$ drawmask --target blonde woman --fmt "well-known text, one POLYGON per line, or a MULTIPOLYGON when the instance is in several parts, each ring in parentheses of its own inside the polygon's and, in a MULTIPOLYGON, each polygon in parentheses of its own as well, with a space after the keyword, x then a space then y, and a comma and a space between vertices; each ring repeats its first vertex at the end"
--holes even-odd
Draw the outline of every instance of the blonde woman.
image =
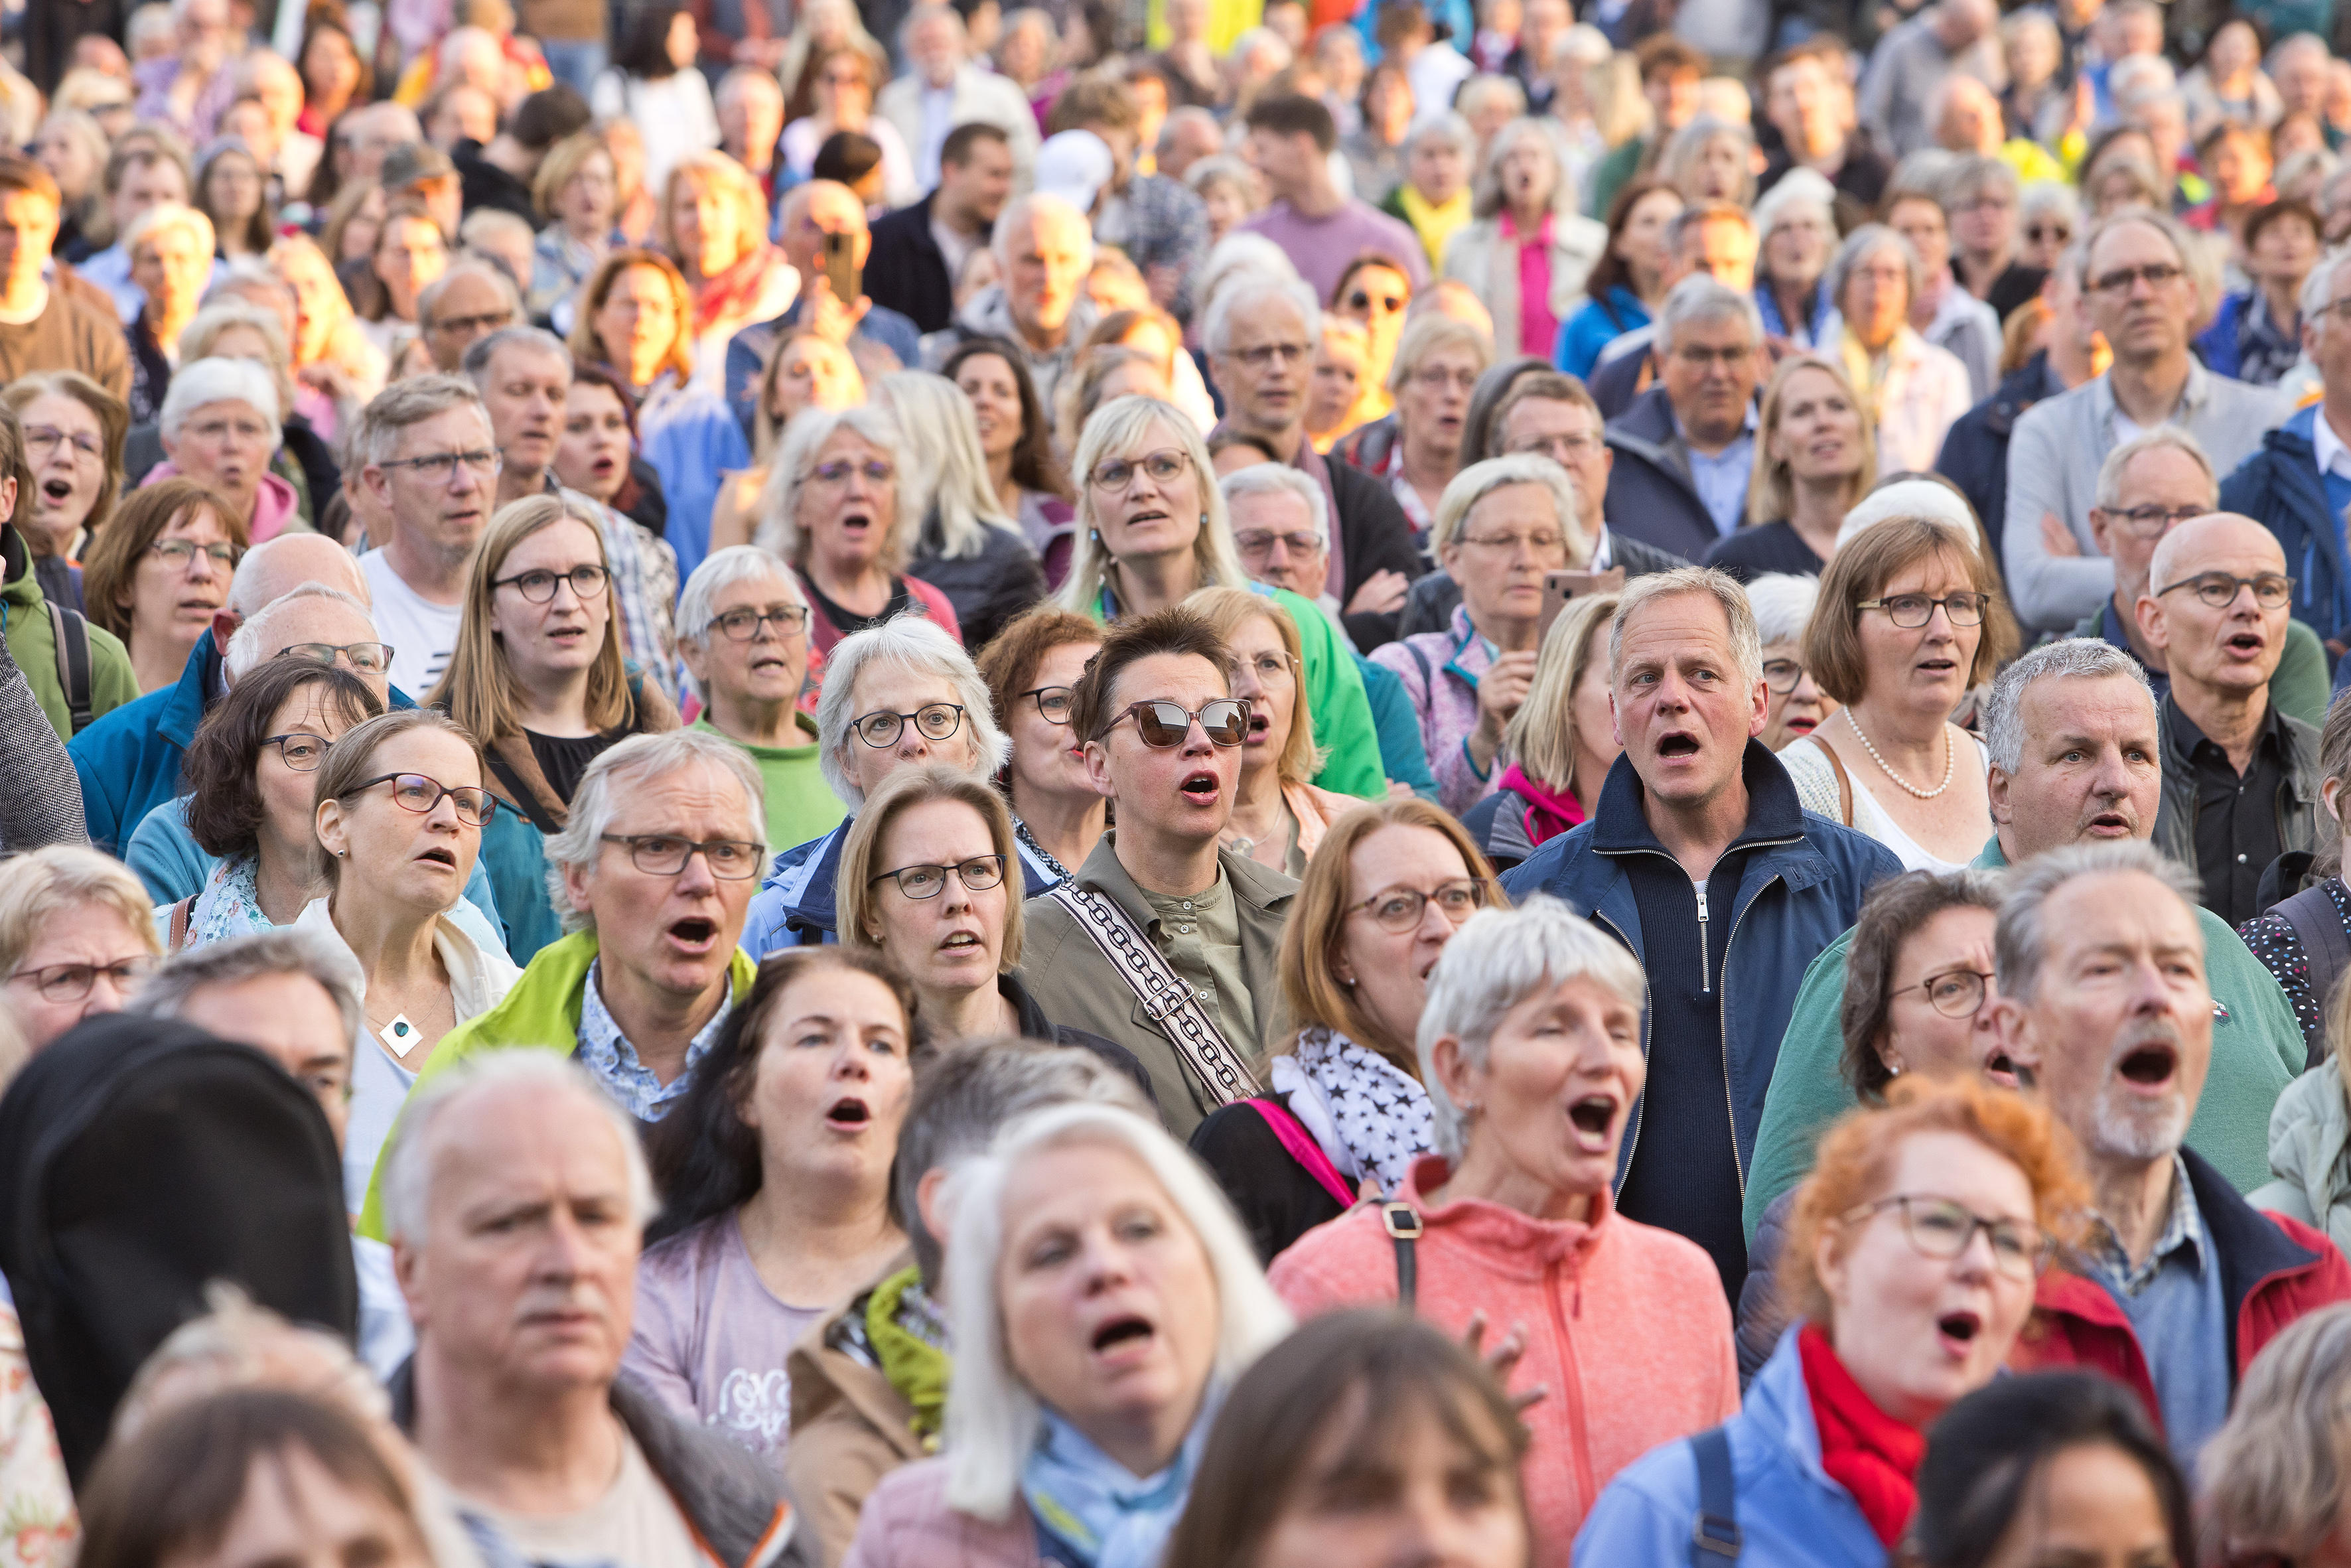
POLYGON ((1797 353, 1782 361, 1763 392, 1744 526, 1708 549, 1704 564, 1720 568, 1745 583, 1765 573, 1819 574, 1835 551, 1838 531, 1849 511, 1876 485, 1879 450, 1872 413, 1840 364, 1825 357, 1797 353))
POLYGON ((1353 414, 1372 380, 1368 374, 1371 346, 1368 331, 1361 323, 1327 312, 1322 317, 1320 339, 1312 362, 1305 426, 1308 438, 1317 453, 1326 454, 1357 425, 1353 414))
POLYGON ((1427 549, 1444 489, 1466 464, 1461 442, 1468 408, 1478 380, 1494 362, 1493 338, 1479 327, 1432 310, 1406 324, 1385 381, 1395 412, 1338 443, 1332 451, 1356 467, 1374 475, 1388 486, 1412 523, 1417 542, 1427 549))
POLYGON ((1232 693, 1251 705, 1232 812, 1222 840, 1226 846, 1291 878, 1301 877, 1332 821, 1360 801, 1314 787, 1311 781, 1321 767, 1311 713, 1301 699, 1302 653, 1297 623, 1289 612, 1255 591, 1214 587, 1197 591, 1185 601, 1213 625, 1231 656, 1232 693))
POLYGON ((789 420, 810 408, 841 411, 864 404, 868 391, 862 372, 845 347, 805 325, 779 336, 761 374, 753 416, 753 466, 727 475, 712 512, 710 551, 748 543, 758 520, 759 497, 767 486, 789 420))
POLYGON ((908 569, 948 596, 967 647, 983 648, 1007 622, 1046 597, 1042 569, 1019 522, 1004 513, 989 476, 972 403, 954 381, 927 371, 905 371, 884 376, 874 386, 875 401, 893 413, 902 429, 922 433, 907 448, 923 518, 908 569))
POLYGON ((1557 617, 1544 637, 1525 699, 1504 728, 1504 746, 1511 759, 1490 795, 1464 815, 1464 824, 1499 873, 1509 870, 1549 840, 1593 816, 1607 775, 1622 749, 1615 737, 1608 682, 1607 632, 1619 600, 1615 594, 1595 594, 1572 601, 1557 617))
POLYGON ((87 1017, 118 1010, 161 958, 150 894, 119 860, 85 846, 53 844, 0 861, 0 992, 32 1051, 39 1051, 87 1017))
POLYGON ((1470 285, 1494 319, 1494 343, 1499 350, 1550 359, 1561 324, 1584 303, 1585 281, 1607 248, 1606 226, 1582 214, 1578 191, 1563 165, 1556 135, 1548 120, 1520 117, 1501 127, 1489 142, 1473 191, 1474 221, 1453 237, 1445 256, 1444 276, 1470 285))
MULTIPOLYGON (((590 130, 562 140, 548 152, 532 183, 532 203, 547 224, 536 238, 528 303, 534 317, 549 316, 563 301, 571 299, 611 247, 617 204, 617 175, 611 152, 602 136, 590 130)), ((556 322, 559 331, 569 329, 570 315, 556 322)))
POLYGON ((769 207, 756 181, 736 161, 715 150, 691 153, 678 162, 664 183, 659 215, 660 244, 677 265, 694 299, 690 328, 696 370, 691 384, 699 390, 723 393, 727 344, 743 327, 775 319, 793 302, 799 280, 780 251, 768 243, 769 207))
POLYGON ((455 653, 427 702, 447 713, 481 742, 487 770, 483 781, 497 802, 480 841, 515 960, 521 964, 561 934, 547 887, 544 838, 564 828, 573 794, 590 761, 627 736, 676 728, 678 715, 657 684, 629 674, 622 650, 599 518, 561 497, 540 495, 512 503, 495 514, 475 553, 455 653))
POLYGON ((386 357, 367 337, 325 251, 307 236, 297 234, 282 237, 270 251, 268 262, 293 292, 297 308, 297 328, 288 356, 296 384, 293 411, 303 415, 321 439, 331 443, 383 386, 389 368, 386 357))

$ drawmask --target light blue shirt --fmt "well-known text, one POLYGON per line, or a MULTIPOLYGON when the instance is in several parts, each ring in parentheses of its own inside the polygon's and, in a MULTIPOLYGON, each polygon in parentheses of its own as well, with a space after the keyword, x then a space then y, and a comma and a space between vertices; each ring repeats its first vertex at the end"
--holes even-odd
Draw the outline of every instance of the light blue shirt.
POLYGON ((1687 447, 1687 433, 1676 425, 1687 452, 1694 485, 1718 531, 1726 538, 1739 529, 1743 517, 1749 484, 1753 469, 1757 413, 1750 403, 1743 433, 1712 457, 1687 447))
POLYGON ((954 111, 956 87, 952 81, 946 89, 932 88, 925 84, 921 93, 922 133, 919 145, 914 149, 916 182, 925 191, 933 189, 939 183, 943 144, 948 134, 955 129, 954 111))
POLYGON ((630 1115, 643 1122, 659 1121, 688 1092, 695 1068, 716 1040, 734 1005, 731 978, 727 1000, 689 1043, 684 1071, 667 1085, 662 1084, 652 1070, 643 1063, 601 998, 601 962, 592 962, 585 980, 579 1038, 579 1059, 630 1115))
POLYGON ((2134 1267, 2104 1221, 2094 1222, 2085 1253, 2089 1273, 2126 1313, 2146 1355, 2169 1448, 2182 1467, 2192 1469, 2198 1453, 2227 1418, 2230 1396, 2230 1335, 2219 1268, 2183 1161, 2175 1154, 2171 1217, 2147 1259, 2134 1267))
MULTIPOLYGON (((76 275, 103 288, 112 299, 123 325, 127 327, 134 320, 146 302, 143 293, 131 278, 131 259, 125 247, 120 243, 96 253, 73 268, 76 275)), ((223 266, 216 257, 205 287, 221 280, 223 266)))

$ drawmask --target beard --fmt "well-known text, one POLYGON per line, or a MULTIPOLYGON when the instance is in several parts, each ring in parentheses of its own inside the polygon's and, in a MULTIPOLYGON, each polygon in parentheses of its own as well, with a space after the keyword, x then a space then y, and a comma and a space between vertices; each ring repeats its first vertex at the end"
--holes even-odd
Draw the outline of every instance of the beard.
POLYGON ((2177 1078, 2186 1052, 2179 1027, 2166 1019, 2134 1027, 2111 1051, 2108 1072, 2093 1103, 2089 1143, 2097 1152, 2115 1158, 2145 1161, 2166 1159, 2178 1152, 2193 1114, 2191 1103, 2177 1078), (2139 1047, 2154 1043, 2168 1044, 2175 1053, 2174 1078, 2170 1091, 2159 1101, 2151 1103, 2125 1092, 2119 1082, 2119 1063, 2139 1047))

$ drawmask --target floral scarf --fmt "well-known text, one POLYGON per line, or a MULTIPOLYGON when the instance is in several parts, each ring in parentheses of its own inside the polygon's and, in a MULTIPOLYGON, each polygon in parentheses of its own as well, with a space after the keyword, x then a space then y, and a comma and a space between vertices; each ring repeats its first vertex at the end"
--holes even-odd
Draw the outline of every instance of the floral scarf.
POLYGON ((1273 1059, 1273 1088, 1290 1094, 1293 1110, 1333 1156, 1332 1162, 1353 1179, 1374 1176, 1385 1193, 1398 1191, 1414 1160, 1434 1151, 1432 1110, 1426 1090, 1416 1080, 1381 1054, 1326 1028, 1316 1025, 1301 1031, 1294 1051, 1273 1059), (1340 1147, 1329 1148, 1334 1136, 1340 1147))
POLYGON ((259 907, 257 889, 257 857, 246 855, 218 863, 191 911, 183 951, 222 940, 277 929, 259 907))

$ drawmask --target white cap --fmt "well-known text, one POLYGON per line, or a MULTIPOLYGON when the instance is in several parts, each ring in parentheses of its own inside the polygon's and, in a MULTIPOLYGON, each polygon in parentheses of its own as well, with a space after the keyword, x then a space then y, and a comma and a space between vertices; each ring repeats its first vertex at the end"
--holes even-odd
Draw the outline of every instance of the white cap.
POLYGON ((1034 191, 1062 198, 1083 214, 1091 214, 1098 193, 1113 179, 1115 164, 1111 148, 1101 137, 1090 131, 1075 130, 1060 132, 1044 141, 1034 163, 1034 191))
POLYGON ((1835 546, 1840 549, 1864 529, 1879 522, 1900 517, 1919 517, 1943 528, 1971 550, 1981 553, 1980 528, 1970 505, 1953 490, 1930 479, 1912 479, 1885 484, 1866 496, 1848 512, 1838 530, 1835 546))

